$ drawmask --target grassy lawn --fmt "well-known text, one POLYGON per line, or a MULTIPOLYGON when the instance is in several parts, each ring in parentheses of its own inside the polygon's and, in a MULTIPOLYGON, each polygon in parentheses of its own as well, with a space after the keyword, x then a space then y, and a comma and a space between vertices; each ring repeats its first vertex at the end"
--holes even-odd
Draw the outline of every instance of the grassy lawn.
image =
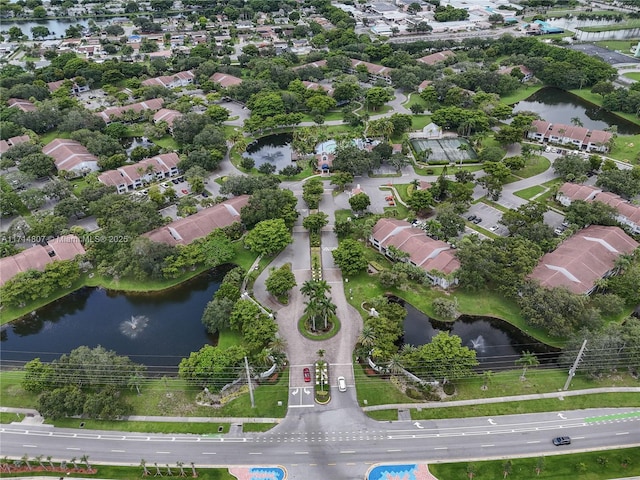
POLYGON ((426 109, 426 106, 424 102, 420 97, 419 93, 415 92, 411 92, 407 97, 407 101, 402 105, 404 106, 408 109, 410 109, 412 105, 416 104, 421 105, 426 109))
POLYGON ((627 19, 626 21, 615 24, 604 25, 596 26, 592 26, 580 27, 579 30, 586 32, 602 32, 622 30, 636 28, 640 27, 640 19, 627 19))
POLYGON ((70 139, 71 137, 71 132, 63 132, 56 130, 54 130, 41 135, 40 136, 40 142, 45 145, 57 138, 70 139))
MULTIPOLYGON (((124 467, 109 465, 91 465, 96 469, 97 473, 92 475, 102 479, 114 479, 118 480, 125 479, 130 479, 142 477, 142 467, 124 467)), ((196 464, 197 477, 202 480, 236 480, 237 477, 230 474, 226 468, 220 468, 202 469, 196 464)), ((37 472, 38 477, 50 477, 61 478, 60 472, 37 472)), ((87 478, 87 473, 73 473, 69 472, 63 478, 87 478)), ((25 478, 25 473, 8 474, 3 471, 3 478, 7 478, 16 477, 25 478)), ((190 464, 185 462, 184 469, 188 477, 192 476, 190 464)), ((170 464, 174 476, 179 476, 179 470, 175 464, 170 464)), ((147 465, 148 469, 153 476, 156 468, 152 465, 147 465)), ((161 466, 162 474, 166 474, 166 467, 161 466)))
POLYGON ((242 345, 242 336, 240 332, 229 329, 225 329, 220 331, 217 345, 221 348, 228 348, 232 346, 238 346, 242 345))
POLYGON ((618 160, 630 163, 637 163, 640 156, 640 134, 634 135, 620 135, 616 138, 613 149, 608 155, 609 156, 618 160))
POLYGON ((631 79, 636 81, 640 81, 640 72, 628 72, 630 73, 625 73, 624 76, 631 79))
MULTIPOLYGON (((445 167, 445 166, 419 166, 414 164, 414 170, 416 174, 424 176, 427 175, 433 175, 437 176, 441 174, 445 167)), ((474 172, 479 171, 483 169, 482 165, 472 165, 468 166, 446 166, 447 169, 447 175, 454 175, 458 171, 462 170, 470 172, 474 172)))
POLYGON ((431 116, 427 115, 412 115, 412 128, 414 131, 418 130, 422 130, 425 126, 431 123, 431 116))
POLYGON ((163 148, 173 150, 177 150, 179 146, 177 142, 175 141, 171 135, 166 135, 160 138, 161 139, 154 140, 154 143, 163 148))
POLYGON ((603 408, 636 407, 640 406, 640 396, 636 393, 608 393, 591 395, 571 396, 566 397, 562 400, 558 399, 545 399, 478 405, 473 405, 454 407, 424 409, 420 411, 412 409, 411 414, 412 420, 419 420, 453 418, 464 418, 480 416, 491 416, 546 412, 560 410, 564 411, 591 408, 603 408))
MULTIPOLYGON (((360 406, 405 403, 410 403, 415 401, 405 395, 396 388, 390 385, 388 381, 383 379, 378 376, 368 376, 362 366, 356 363, 354 366, 354 373, 355 377, 358 402, 360 406)), ((393 420, 397 420, 397 411, 393 410, 394 416, 393 420)))
POLYGON ((70 419, 59 419, 53 422, 57 428, 82 428, 94 430, 103 430, 152 433, 175 434, 197 434, 201 435, 220 434, 229 433, 230 423, 175 422, 124 421, 105 421, 86 419, 70 419), (82 422, 83 426, 79 427, 82 422))
POLYGON ((540 186, 534 186, 515 192, 514 193, 515 195, 526 200, 529 200, 536 195, 537 195, 545 191, 545 188, 540 186))
POLYGON ((368 114, 372 117, 383 114, 389 112, 393 110, 393 107, 390 105, 384 105, 377 109, 374 109, 368 106, 365 110, 368 114))
POLYGON ((599 41, 594 43, 601 47, 614 51, 620 51, 624 53, 630 53, 630 48, 638 44, 638 40, 608 40, 604 41, 599 41))
POLYGON ((520 88, 515 92, 501 97, 502 102, 508 105, 512 105, 522 100, 524 100, 532 95, 543 87, 543 85, 533 85, 529 86, 525 86, 524 88, 520 88))
POLYGON ((521 178, 528 178, 542 173, 551 167, 551 163, 546 157, 534 155, 531 159, 527 161, 525 167, 520 170, 515 172, 516 175, 521 178))
MULTIPOLYGON (((558 455, 513 459, 511 471, 508 477, 511 480, 529 480, 533 478, 537 478, 536 469, 540 458, 543 458, 543 466, 540 478, 555 480, 603 480, 622 477, 629 477, 640 474, 640 464, 637 460, 640 455, 640 448, 635 448, 579 453, 568 455, 558 455)), ((468 469, 470 462, 431 464, 429 468, 432 474, 442 480, 468 478, 468 469)), ((475 474, 474 478, 483 479, 495 479, 504 478, 504 460, 473 462, 475 474)))
POLYGON ((270 423, 243 423, 243 427, 242 429, 244 433, 249 432, 265 432, 275 427, 278 424, 270 423))

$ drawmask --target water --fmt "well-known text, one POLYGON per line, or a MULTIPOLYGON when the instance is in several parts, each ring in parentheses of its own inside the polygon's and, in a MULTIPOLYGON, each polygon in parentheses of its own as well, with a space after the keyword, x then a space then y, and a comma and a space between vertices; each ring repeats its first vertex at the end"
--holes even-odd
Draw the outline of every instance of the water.
POLYGON ((597 106, 589 103, 566 91, 556 88, 546 87, 541 89, 525 100, 518 102, 514 109, 514 113, 522 111, 531 111, 539 114, 541 118, 549 122, 571 125, 571 118, 578 117, 586 128, 601 130, 613 125, 617 125, 619 134, 631 135, 640 133, 640 127, 597 106))
POLYGON ((218 288, 225 269, 219 269, 199 276, 175 288, 160 293, 138 294, 128 294, 94 288, 83 288, 17 321, 3 327, 0 360, 3 367, 19 364, 38 357, 43 361, 50 361, 82 345, 92 348, 100 345, 121 355, 128 355, 134 362, 145 364, 152 370, 156 367, 174 369, 184 357, 208 344, 215 344, 215 338, 207 333, 201 321, 202 314, 207 303, 218 288))
POLYGON ((515 368, 515 362, 525 350, 536 353, 541 363, 548 363, 553 362, 557 359, 558 351, 528 336, 523 332, 504 321, 489 317, 464 315, 454 322, 441 322, 433 320, 408 303, 403 303, 408 312, 404 322, 404 343, 419 346, 429 343, 434 336, 441 331, 447 331, 460 337, 463 345, 475 349, 480 369, 497 371, 506 368, 515 368))
POLYGON ((265 163, 270 163, 276 166, 276 172, 278 172, 283 168, 292 165, 292 151, 291 146, 292 138, 292 134, 277 134, 263 137, 255 141, 248 146, 245 155, 251 158, 255 161, 255 167, 258 168, 265 163))
POLYGON ((10 22, 4 20, 0 28, 0 31, 8 31, 11 27, 15 26, 21 29, 24 35, 26 35, 32 40, 31 28, 37 26, 44 26, 48 28, 51 33, 46 39, 59 38, 63 38, 65 35, 65 30, 72 25, 80 25, 86 28, 88 25, 88 19, 81 19, 75 18, 73 19, 51 19, 38 21, 10 22))

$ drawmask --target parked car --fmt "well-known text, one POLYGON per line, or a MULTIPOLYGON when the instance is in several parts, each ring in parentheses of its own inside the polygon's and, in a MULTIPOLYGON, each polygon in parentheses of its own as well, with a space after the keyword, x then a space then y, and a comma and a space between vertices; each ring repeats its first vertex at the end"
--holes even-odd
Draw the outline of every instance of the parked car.
POLYGON ((187 191, 189 190, 183 189, 181 191, 184 195, 188 195, 189 192, 187 191))
POLYGON ((482 218, 478 217, 471 221, 475 224, 480 224, 482 222, 482 218))
POLYGON ((560 436, 562 437, 557 437, 553 439, 553 444, 556 446, 567 445, 571 444, 571 438, 568 436, 560 436))
POLYGON ((494 225, 488 229, 492 232, 493 232, 497 230, 499 228, 498 225, 494 225))
POLYGON ((345 392, 347 388, 346 383, 345 377, 341 376, 337 378, 338 388, 340 392, 345 392))
POLYGON ((469 215, 467 218, 468 221, 474 221, 477 217, 478 216, 471 214, 473 215, 469 215))
POLYGON ((303 370, 304 381, 307 383, 311 381, 311 377, 310 370, 307 366, 303 370))
POLYGON ((208 193, 204 192, 203 191, 201 195, 203 198, 207 198, 209 197, 208 193))
POLYGON ((176 185, 181 182, 177 179, 174 179, 173 178, 172 183, 176 185))

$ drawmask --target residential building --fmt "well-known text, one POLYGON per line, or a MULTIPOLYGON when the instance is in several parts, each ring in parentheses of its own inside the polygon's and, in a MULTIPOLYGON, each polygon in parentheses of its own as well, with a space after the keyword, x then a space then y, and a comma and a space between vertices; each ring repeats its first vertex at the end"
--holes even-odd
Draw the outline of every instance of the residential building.
POLYGON ((523 65, 518 65, 514 66, 504 67, 498 70, 498 74, 510 75, 513 70, 517 69, 523 74, 523 78, 520 81, 523 83, 528 81, 532 79, 534 75, 532 71, 523 65))
POLYGON ((175 176, 179 174, 178 165, 180 159, 177 153, 171 152, 143 160, 134 164, 124 165, 114 170, 110 170, 102 173, 98 176, 98 181, 106 185, 116 187, 117 193, 123 194, 141 187, 146 183, 175 176))
POLYGON ((418 58, 417 61, 428 65, 433 65, 437 63, 441 62, 451 57, 455 56, 455 52, 448 50, 443 50, 445 51, 438 52, 418 58))
POLYGON ((446 289, 457 283, 457 279, 451 277, 455 271, 459 269, 460 263, 455 254, 455 250, 448 244, 440 240, 435 240, 427 236, 422 229, 414 227, 408 221, 384 218, 378 221, 374 227, 369 240, 378 251, 388 257, 393 259, 390 249, 393 245, 396 249, 409 255, 405 261, 424 270, 426 275, 432 283, 446 289))
POLYGON ((582 150, 604 152, 608 151, 608 143, 612 137, 612 133, 598 130, 590 130, 586 128, 573 125, 555 124, 541 120, 534 120, 527 136, 531 139, 541 142, 549 142, 559 144, 570 144, 582 150))
POLYGON ((57 260, 69 260, 73 259, 78 255, 84 255, 85 251, 81 243, 79 238, 73 235, 66 235, 48 241, 46 245, 35 245, 20 252, 14 255, 0 259, 0 285, 4 284, 19 273, 25 272, 28 270, 36 270, 43 271, 47 265, 57 260))
POLYGON ((381 80, 391 85, 392 81, 390 76, 391 68, 355 59, 351 59, 351 68, 349 69, 349 73, 357 73, 359 66, 364 66, 368 73, 368 77, 369 82, 374 83, 378 80, 381 80))
POLYGON ((86 147, 76 141, 68 139, 55 139, 43 147, 42 152, 54 158, 55 165, 58 171, 64 171, 71 172, 78 176, 99 170, 97 157, 89 152, 86 147))
POLYGON ((138 115, 138 117, 142 117, 143 113, 148 110, 154 112, 160 109, 165 101, 161 97, 123 106, 110 107, 101 112, 95 112, 99 116, 108 124, 114 121, 121 121, 127 112, 132 112, 138 115))
MULTIPOLYGON (((73 94, 77 94, 89 91, 90 89, 89 85, 85 85, 81 86, 75 82, 71 82, 71 86, 70 91, 73 94)), ((60 81, 48 82, 47 85, 49 91, 53 93, 63 86, 63 84, 68 80, 58 80, 60 81)))
POLYGON ((184 115, 180 112, 175 110, 169 109, 163 109, 165 108, 159 110, 154 114, 153 119, 155 125, 163 121, 167 123, 167 124, 171 132, 173 128, 173 124, 175 120, 184 115))
POLYGON ((633 234, 640 234, 640 206, 632 204, 616 194, 605 192, 599 188, 587 185, 574 184, 567 182, 560 187, 556 196, 557 201, 564 206, 569 206, 574 200, 581 200, 589 202, 597 201, 612 206, 616 211, 616 215, 615 220, 621 224, 628 226, 633 234))
POLYGON ((321 60, 313 62, 294 67, 291 69, 294 71, 301 69, 312 67, 315 68, 324 68, 328 65, 326 60, 321 60))
POLYGON ((332 96, 333 94, 334 89, 332 87, 325 85, 313 82, 307 81, 302 81, 302 83, 307 89, 308 90, 321 90, 326 91, 327 95, 332 96))
POLYGON ((242 79, 229 74, 217 72, 210 77, 211 82, 218 83, 223 88, 227 88, 233 86, 242 84, 242 79))
POLYGON ((27 135, 18 136, 12 137, 6 140, 0 140, 0 156, 8 151, 13 146, 28 142, 30 141, 30 137, 27 135))
POLYGON ((206 236, 217 228, 222 228, 230 225, 236 222, 240 222, 240 210, 248 203, 249 195, 241 195, 202 210, 195 214, 175 221, 145 234, 144 235, 154 242, 163 243, 174 246, 179 244, 184 245, 189 244, 195 240, 206 236))
POLYGON ((15 98, 11 98, 7 100, 7 105, 11 108, 16 108, 24 112, 31 112, 36 110, 36 106, 31 102, 27 100, 15 98))
POLYGON ((141 82, 141 86, 152 86, 156 85, 171 89, 182 87, 193 84, 195 77, 194 73, 191 71, 183 71, 170 75, 150 78, 141 82))
POLYGON ((593 292, 599 279, 608 277, 615 273, 616 261, 621 255, 631 254, 640 244, 624 233, 621 228, 609 226, 591 225, 568 238, 553 251, 544 255, 529 277, 539 282, 541 286, 548 288, 565 287, 574 294, 589 294, 593 292))

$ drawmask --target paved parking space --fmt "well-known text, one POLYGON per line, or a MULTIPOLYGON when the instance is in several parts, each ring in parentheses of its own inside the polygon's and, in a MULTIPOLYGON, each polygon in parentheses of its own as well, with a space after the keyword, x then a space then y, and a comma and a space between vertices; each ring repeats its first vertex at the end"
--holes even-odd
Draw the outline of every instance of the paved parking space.
POLYGON ((475 215, 483 220, 476 225, 478 225, 486 230, 491 231, 497 235, 506 236, 508 233, 507 229, 502 225, 498 223, 502 216, 502 212, 494 207, 481 202, 474 204, 472 204, 468 212, 463 215, 466 220, 471 215, 475 215))

